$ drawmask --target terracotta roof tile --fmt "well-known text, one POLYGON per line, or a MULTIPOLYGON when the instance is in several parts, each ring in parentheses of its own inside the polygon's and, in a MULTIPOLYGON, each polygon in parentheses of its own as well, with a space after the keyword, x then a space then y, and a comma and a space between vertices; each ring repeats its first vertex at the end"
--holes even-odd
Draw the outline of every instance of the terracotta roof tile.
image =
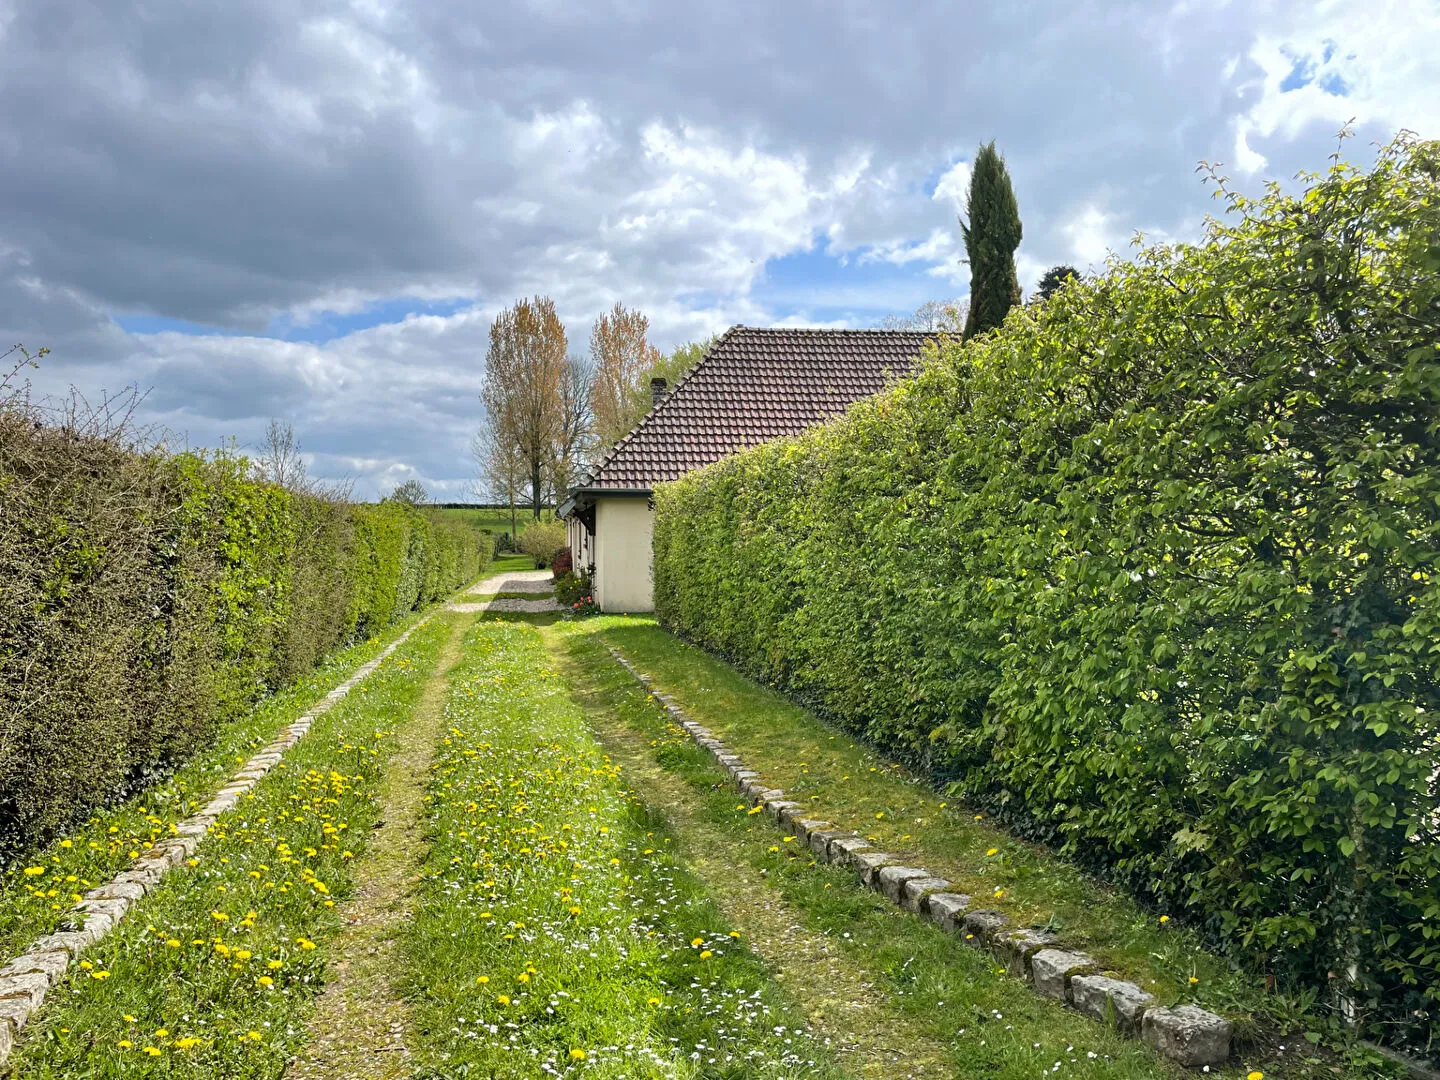
POLYGON ((844 411, 849 404, 879 391, 912 371, 924 344, 936 335, 914 331, 757 328, 736 326, 720 337, 697 365, 608 455, 584 486, 617 489, 645 489, 711 463, 731 453, 777 437, 796 434, 844 411))

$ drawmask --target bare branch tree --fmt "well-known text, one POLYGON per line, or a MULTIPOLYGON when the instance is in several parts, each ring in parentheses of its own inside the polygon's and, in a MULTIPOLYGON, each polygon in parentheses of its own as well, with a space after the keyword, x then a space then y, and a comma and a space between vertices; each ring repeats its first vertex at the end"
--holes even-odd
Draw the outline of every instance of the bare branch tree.
POLYGON ((547 493, 554 492, 554 464, 558 459, 564 424, 561 387, 566 377, 567 336, 551 299, 537 296, 531 300, 521 300, 498 315, 491 327, 485 377, 481 395, 492 435, 523 464, 533 516, 538 521, 547 493))
POLYGON ((643 381, 645 374, 663 359, 658 350, 647 341, 648 318, 637 310, 628 310, 618 301, 611 310, 595 321, 590 337, 590 350, 594 371, 592 401, 597 437, 603 448, 607 448, 628 433, 649 406, 645 404, 649 388, 643 381))

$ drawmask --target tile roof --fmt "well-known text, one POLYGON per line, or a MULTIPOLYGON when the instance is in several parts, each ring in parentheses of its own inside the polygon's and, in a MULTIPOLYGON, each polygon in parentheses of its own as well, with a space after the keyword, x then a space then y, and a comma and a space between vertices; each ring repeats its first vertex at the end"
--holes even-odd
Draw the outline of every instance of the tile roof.
POLYGON ((583 487, 619 489, 648 489, 742 449, 779 437, 794 434, 844 411, 849 404, 879 391, 911 372, 925 343, 937 335, 917 331, 760 328, 737 326, 724 333, 697 364, 603 460, 583 487))

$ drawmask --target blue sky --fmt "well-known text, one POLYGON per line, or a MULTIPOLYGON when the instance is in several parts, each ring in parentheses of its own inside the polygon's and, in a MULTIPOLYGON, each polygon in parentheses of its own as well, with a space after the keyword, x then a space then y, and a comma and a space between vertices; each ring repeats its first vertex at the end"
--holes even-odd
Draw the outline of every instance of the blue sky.
POLYGON ((1218 161, 1242 189, 1324 166, 1340 124, 1355 117, 1357 155, 1401 128, 1440 133, 1440 0, 1276 2, 904 3, 666 4, 651 0, 588 4, 242 0, 203 8, 178 0, 14 0, 0 5, 3 189, 0 211, 0 333, 51 352, 34 382, 41 393, 142 388, 142 416, 194 445, 253 444, 271 416, 292 420, 317 476, 350 478, 367 498, 416 477, 441 498, 467 498, 473 475, 467 446, 481 419, 477 395, 490 317, 520 295, 552 295, 580 353, 594 317, 618 300, 649 314, 654 341, 665 348, 738 324, 865 325, 968 290, 956 218, 975 147, 993 137, 1008 160, 1026 229, 1017 264, 1027 288, 1054 262, 1097 268, 1139 229, 1154 238, 1192 239, 1214 206, 1193 172, 1199 160, 1218 161))

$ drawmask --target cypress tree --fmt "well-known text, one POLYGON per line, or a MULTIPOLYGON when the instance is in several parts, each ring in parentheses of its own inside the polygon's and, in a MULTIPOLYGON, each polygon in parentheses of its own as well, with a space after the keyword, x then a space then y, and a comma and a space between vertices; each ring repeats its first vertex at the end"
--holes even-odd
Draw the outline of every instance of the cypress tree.
POLYGON ((966 339, 1000 325, 1009 309, 1019 302, 1021 294, 1014 263, 1014 253, 1022 239, 1022 227, 1017 203, 1003 157, 997 152, 994 140, 978 149, 966 201, 966 219, 960 222, 971 272, 969 307, 964 334, 966 339))

